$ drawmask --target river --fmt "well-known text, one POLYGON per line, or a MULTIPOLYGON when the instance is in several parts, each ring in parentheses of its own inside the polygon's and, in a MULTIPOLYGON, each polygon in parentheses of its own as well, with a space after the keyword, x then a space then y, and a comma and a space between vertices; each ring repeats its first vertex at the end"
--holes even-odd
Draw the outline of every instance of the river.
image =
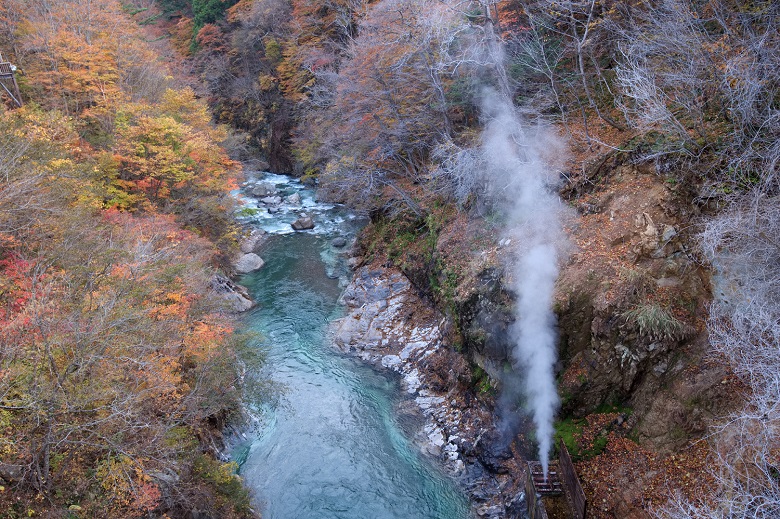
POLYGON ((261 227, 270 234, 261 254, 267 265, 241 279, 259 305, 245 315, 243 326, 262 335, 261 346, 268 352, 264 375, 284 389, 278 405, 257 404, 253 406, 258 422, 254 433, 233 449, 233 457, 240 463, 240 473, 255 495, 255 504, 266 519, 387 519, 469 518, 469 505, 452 481, 421 455, 409 437, 415 426, 401 422, 394 411, 400 397, 399 382, 335 351, 327 341, 327 324, 344 312, 337 301, 349 277, 342 253, 331 241, 337 237, 352 239, 362 223, 339 207, 318 203, 311 191, 289 177, 268 174, 260 181, 275 186, 281 196, 299 193, 302 205, 283 203, 275 214, 271 214, 255 199, 246 195, 244 214, 248 224, 261 227), (311 231, 293 232, 289 225, 302 209, 312 216, 318 225, 311 231))

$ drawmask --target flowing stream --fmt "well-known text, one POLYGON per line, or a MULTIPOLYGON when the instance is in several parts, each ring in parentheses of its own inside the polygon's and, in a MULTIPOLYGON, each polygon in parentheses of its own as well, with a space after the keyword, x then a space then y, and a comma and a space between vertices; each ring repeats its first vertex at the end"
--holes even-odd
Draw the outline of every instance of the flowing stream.
POLYGON ((402 423, 393 411, 399 397, 398 381, 336 352, 326 340, 327 323, 343 314, 337 301, 349 275, 340 252, 331 242, 335 237, 353 238, 361 223, 340 208, 315 202, 312 192, 288 177, 267 174, 260 182, 274 184, 282 197, 298 192, 302 205, 283 203, 275 214, 269 214, 260 202, 247 196, 243 213, 249 222, 271 233, 261 253, 266 265, 259 271, 241 279, 259 305, 245 316, 244 326, 261 334, 263 347, 268 351, 265 375, 284 387, 284 392, 278 405, 257 407, 258 424, 254 433, 234 448, 233 455, 248 486, 254 490, 256 504, 265 519, 384 519, 468 518, 468 503, 452 482, 419 454, 407 434, 415 425, 402 423), (302 210, 313 216, 317 226, 309 231, 294 233, 289 225, 302 210))

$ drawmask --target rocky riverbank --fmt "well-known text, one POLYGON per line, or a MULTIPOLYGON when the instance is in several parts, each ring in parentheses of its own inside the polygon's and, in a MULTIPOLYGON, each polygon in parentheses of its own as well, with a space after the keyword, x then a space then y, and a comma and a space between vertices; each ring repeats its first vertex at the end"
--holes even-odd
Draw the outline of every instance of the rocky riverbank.
POLYGON ((398 269, 379 266, 366 266, 358 269, 341 299, 348 309, 345 317, 333 323, 331 329, 333 343, 344 352, 357 356, 381 370, 392 370, 401 376, 405 398, 400 405, 399 413, 421 415, 425 419, 415 439, 424 453, 438 460, 448 473, 457 479, 472 500, 474 511, 478 516, 496 519, 521 517, 525 507, 523 488, 524 474, 523 447, 516 441, 507 440, 497 431, 491 396, 478 394, 473 388, 471 369, 461 355, 454 351, 446 339, 446 319, 417 295, 407 278, 398 269))

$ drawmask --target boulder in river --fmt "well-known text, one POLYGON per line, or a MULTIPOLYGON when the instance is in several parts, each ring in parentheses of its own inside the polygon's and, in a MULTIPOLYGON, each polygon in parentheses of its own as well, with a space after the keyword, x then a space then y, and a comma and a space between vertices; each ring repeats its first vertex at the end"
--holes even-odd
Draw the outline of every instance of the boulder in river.
POLYGON ((299 193, 294 193, 288 196, 287 196, 285 200, 288 204, 293 205, 301 205, 302 201, 301 197, 299 193))
POLYGON ((251 194, 256 197, 266 197, 273 196, 277 194, 277 190, 275 186, 269 183, 263 182, 254 187, 251 191, 251 194))
POLYGON ((260 269, 264 264, 264 262, 260 256, 254 253, 240 255, 233 266, 238 274, 246 274, 260 269))
POLYGON ((253 253, 257 253, 267 233, 261 229, 254 229, 248 236, 241 240, 240 247, 241 252, 245 254, 253 253))
POLYGON ((292 228, 297 231, 311 229, 315 228, 315 225, 311 217, 307 216, 302 216, 291 224, 292 228))
POLYGON ((331 243, 334 246, 332 247, 341 248, 345 246, 346 246, 347 242, 345 238, 341 237, 338 237, 333 239, 331 243))
POLYGON ((268 196, 260 199, 261 202, 266 205, 271 206, 275 206, 281 204, 282 200, 283 199, 279 196, 268 196))

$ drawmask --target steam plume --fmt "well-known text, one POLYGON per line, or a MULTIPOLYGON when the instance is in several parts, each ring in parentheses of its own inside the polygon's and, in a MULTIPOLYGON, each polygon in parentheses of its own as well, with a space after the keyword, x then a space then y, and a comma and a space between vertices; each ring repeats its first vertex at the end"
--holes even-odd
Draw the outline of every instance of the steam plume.
MULTIPOLYGON (((566 241, 562 230, 563 206, 553 190, 558 179, 555 173, 564 153, 560 140, 544 126, 527 122, 512 103, 512 90, 505 64, 504 47, 494 29, 489 6, 495 2, 483 2, 485 25, 473 33, 478 37, 472 44, 457 47, 463 52, 463 62, 474 63, 477 77, 488 79, 494 86, 483 91, 481 97, 481 113, 485 124, 480 149, 461 148, 450 141, 445 143, 433 154, 442 162, 437 174, 452 184, 455 197, 461 201, 484 194, 506 218, 505 235, 502 241, 511 251, 507 270, 510 286, 517 297, 515 321, 510 330, 512 345, 511 359, 515 374, 505 377, 501 413, 502 425, 512 428, 519 420, 513 413, 519 399, 523 397, 534 423, 540 458, 546 478, 553 434, 553 421, 559 402, 554 374, 556 358, 556 326, 552 305, 553 290, 558 273, 558 261, 566 241)), ((444 2, 456 12, 461 2, 444 2)))
POLYGON ((506 211, 507 217, 505 234, 512 252, 511 263, 508 270, 511 288, 517 294, 516 319, 509 332, 513 342, 512 361, 514 368, 520 373, 527 406, 534 422, 539 449, 539 457, 546 477, 553 436, 553 421, 559 402, 554 374, 556 358, 556 330, 552 304, 554 286, 558 273, 559 250, 565 241, 561 228, 562 204, 551 188, 555 182, 552 158, 562 154, 563 148, 557 138, 542 126, 533 127, 523 122, 508 98, 489 91, 484 97, 483 114, 487 119, 482 145, 494 198, 506 211))

